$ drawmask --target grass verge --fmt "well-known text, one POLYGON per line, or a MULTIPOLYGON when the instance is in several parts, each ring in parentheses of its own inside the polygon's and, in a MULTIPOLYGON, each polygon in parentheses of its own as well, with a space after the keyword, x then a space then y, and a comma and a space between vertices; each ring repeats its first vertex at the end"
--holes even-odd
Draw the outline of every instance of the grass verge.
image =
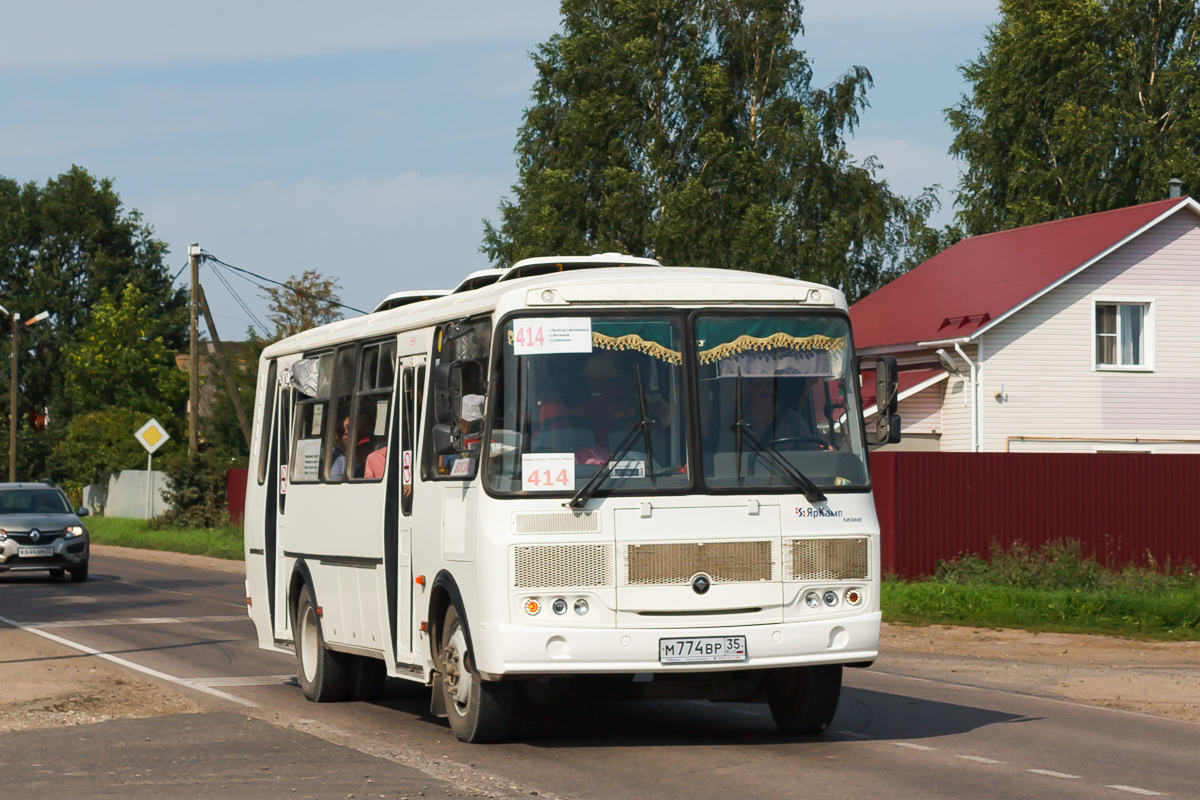
POLYGON ((888 580, 883 583, 881 601, 885 621, 912 624, 947 624, 1074 633, 1096 633, 1157 640, 1200 640, 1200 576, 1193 566, 1175 567, 1153 563, 1110 570, 1086 555, 1077 541, 1054 541, 1034 551, 1018 542, 1006 551, 995 546, 987 559, 971 554, 940 563, 932 579, 917 581, 888 580))
POLYGON ((237 526, 225 528, 185 530, 150 530, 145 520, 119 518, 89 517, 85 521, 93 544, 108 545, 200 555, 233 560, 242 560, 244 556, 243 529, 237 526))

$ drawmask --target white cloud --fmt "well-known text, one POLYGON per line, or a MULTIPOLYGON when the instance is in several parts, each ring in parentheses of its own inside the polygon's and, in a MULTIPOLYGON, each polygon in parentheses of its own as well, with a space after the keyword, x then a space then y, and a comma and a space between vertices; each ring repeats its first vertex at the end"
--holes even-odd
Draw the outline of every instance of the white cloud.
MULTIPOLYGON (((284 185, 268 181, 222 193, 170 194, 136 203, 155 226, 157 236, 170 243, 173 269, 183 264, 188 243, 195 242, 227 262, 280 281, 311 268, 338 279, 343 288, 341 298, 350 305, 367 309, 391 292, 407 289, 451 288, 469 272, 489 265, 477 250, 482 237, 481 218, 495 218, 496 204, 507 187, 502 179, 450 174, 427 176, 407 172, 387 179, 359 178, 335 182, 315 177, 284 185)), ((214 276, 201 277, 213 305, 223 318, 249 322, 214 276)), ((261 318, 264 305, 251 284, 230 277, 232 285, 261 318)), ((235 325, 226 337, 242 333, 235 325)))
POLYGON ((558 4, 555 0, 455 0, 435 4, 418 0, 358 0, 335 3, 318 0, 111 0, 105 3, 86 0, 0 1, 0 71, 55 70, 104 67, 157 66, 172 64, 271 61, 300 57, 401 48, 501 41, 509 37, 541 39, 557 28, 558 4))

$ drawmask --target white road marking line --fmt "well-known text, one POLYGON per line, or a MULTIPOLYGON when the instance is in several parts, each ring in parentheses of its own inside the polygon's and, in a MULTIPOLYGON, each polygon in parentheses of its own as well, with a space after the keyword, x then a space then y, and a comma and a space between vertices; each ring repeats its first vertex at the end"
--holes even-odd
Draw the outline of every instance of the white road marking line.
POLYGON ((1026 771, 1031 773, 1063 779, 1080 779, 1080 776, 1049 770, 1039 769, 1027 769, 1026 771))
POLYGON ((95 656, 143 674, 193 689, 242 705, 255 708, 261 707, 258 703, 204 685, 194 685, 188 681, 135 663, 39 629, 25 626, 0 615, 0 621, 13 627, 18 628, 84 653, 95 656))
POLYGON ((922 751, 932 751, 937 750, 937 748, 906 742, 892 742, 893 745, 900 747, 922 751))
POLYGON ((135 586, 149 591, 169 593, 178 595, 194 599, 201 599, 219 605, 229 605, 240 608, 243 604, 213 600, 191 593, 151 586, 133 581, 128 581, 123 579, 108 576, 94 575, 94 580, 120 583, 131 586, 135 586))
POLYGON ((190 685, 214 687, 221 686, 228 687, 273 685, 290 682, 297 677, 293 674, 285 675, 252 676, 244 677, 220 677, 185 679, 181 679, 190 685))
POLYGON ((1163 793, 1126 785, 1106 785, 1106 788, 1123 791, 1135 794, 1147 796, 1162 796, 1163 793))
POLYGON ((956 758, 962 759, 979 763, 988 764, 1003 764, 1005 762, 988 758, 970 755, 957 755, 956 758))
POLYGON ((868 739, 872 738, 870 735, 854 731, 841 730, 833 731, 835 735, 847 736, 862 739, 868 739))
POLYGON ((118 618, 19 623, 24 627, 43 629, 56 628, 101 627, 127 625, 153 625, 210 622, 221 622, 248 621, 246 614, 191 617, 159 617, 137 618, 118 618))

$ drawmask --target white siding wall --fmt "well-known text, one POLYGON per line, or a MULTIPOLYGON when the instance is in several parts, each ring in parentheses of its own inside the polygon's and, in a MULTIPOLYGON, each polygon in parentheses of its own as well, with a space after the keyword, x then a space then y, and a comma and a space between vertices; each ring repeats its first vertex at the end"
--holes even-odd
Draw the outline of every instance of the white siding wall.
MULTIPOLYGON (((941 413, 942 436, 941 451, 967 452, 971 451, 971 409, 969 403, 970 388, 968 380, 969 370, 956 351, 947 349, 959 367, 961 372, 959 376, 950 375, 945 383, 944 398, 941 413)), ((976 360, 978 356, 977 346, 969 345, 962 348, 972 360, 976 360)))
POLYGON ((939 434, 942 429, 942 404, 946 381, 943 380, 901 401, 898 405, 898 412, 901 417, 901 426, 902 434, 939 434))
MULTIPOLYGON (((982 402, 984 451, 1004 451, 1007 437, 1025 435, 1095 438, 1200 438, 1200 222, 1194 214, 1185 209, 1007 319, 985 335, 982 402), (1098 299, 1154 300, 1155 371, 1149 372, 1107 372, 1094 369, 1093 337, 1094 300, 1098 299)), ((943 412, 943 450, 961 449, 958 418, 969 419, 969 408, 962 405, 961 383, 952 378, 943 412)), ((1012 441, 1012 451, 1093 451, 1099 442, 1012 441)), ((1200 444, 1155 444, 1155 452, 1200 451, 1200 444)))

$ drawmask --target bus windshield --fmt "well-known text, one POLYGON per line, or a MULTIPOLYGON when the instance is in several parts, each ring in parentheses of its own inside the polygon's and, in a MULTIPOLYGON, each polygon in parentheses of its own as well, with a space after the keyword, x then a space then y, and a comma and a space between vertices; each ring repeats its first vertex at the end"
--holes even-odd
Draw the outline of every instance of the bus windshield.
POLYGON ((795 486, 788 467, 821 487, 864 487, 868 483, 847 321, 835 316, 702 314, 695 318, 695 332, 700 438, 704 485, 714 489, 753 489, 795 486))
POLYGON ((687 421, 682 361, 683 323, 679 317, 658 315, 601 314, 590 316, 513 318, 499 333, 501 358, 497 366, 499 395, 494 403, 487 478, 494 491, 509 493, 576 492, 601 471, 608 470, 597 493, 646 493, 687 488, 691 482, 687 452, 687 421))

